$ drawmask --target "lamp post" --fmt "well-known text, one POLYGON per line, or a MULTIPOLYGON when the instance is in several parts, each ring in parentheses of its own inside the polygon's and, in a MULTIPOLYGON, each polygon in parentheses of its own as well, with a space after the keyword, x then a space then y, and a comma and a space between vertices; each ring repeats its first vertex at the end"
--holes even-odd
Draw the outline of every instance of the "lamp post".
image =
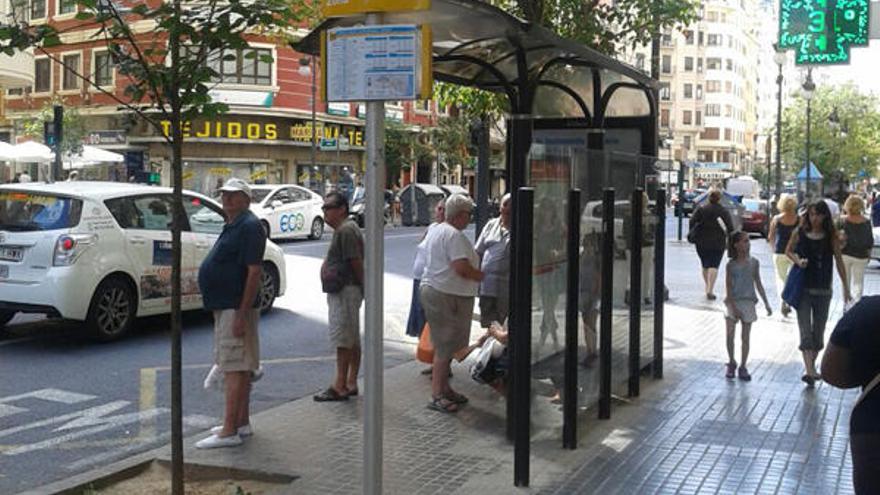
POLYGON ((806 166, 806 174, 805 201, 809 201, 811 196, 811 172, 810 151, 811 129, 811 101, 816 87, 812 77, 812 67, 808 68, 806 79, 802 85, 803 95, 807 103, 806 112, 806 135, 805 144, 806 166))
POLYGON ((666 168, 666 206, 668 207, 671 202, 671 195, 670 191, 672 164, 672 159, 673 155, 672 150, 672 146, 675 138, 670 130, 667 135, 663 138, 662 143, 667 150, 668 154, 666 168))
POLYGON ((777 199, 780 198, 782 189, 781 164, 781 124, 782 102, 783 80, 783 66, 786 60, 786 56, 785 52, 779 51, 778 46, 774 43, 774 61, 778 67, 778 75, 776 80, 778 88, 777 99, 776 137, 776 173, 775 194, 777 199))
POLYGON ((300 66, 298 70, 299 74, 305 76, 311 75, 311 102, 310 100, 311 114, 311 167, 315 168, 317 166, 316 159, 317 150, 316 133, 316 76, 317 70, 312 65, 313 57, 304 57, 299 60, 300 66))

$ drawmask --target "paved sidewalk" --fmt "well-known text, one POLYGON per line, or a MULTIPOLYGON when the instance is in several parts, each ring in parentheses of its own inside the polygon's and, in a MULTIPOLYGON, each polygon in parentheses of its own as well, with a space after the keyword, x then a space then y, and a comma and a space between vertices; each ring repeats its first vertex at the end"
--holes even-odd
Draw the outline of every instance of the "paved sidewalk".
MULTIPOLYGON (((533 426, 530 488, 513 488, 513 447, 505 437, 505 405, 496 392, 469 379, 463 367, 453 367, 455 387, 470 397, 470 403, 455 416, 426 410, 430 389, 428 378, 419 374, 423 366, 413 361, 385 371, 384 446, 384 494, 418 494, 533 493, 548 494, 593 493, 852 494, 851 465, 848 449, 848 419, 857 391, 840 391, 820 382, 815 389, 807 389, 800 380, 802 366, 797 348, 797 330, 794 318, 762 317, 752 329, 751 382, 724 379, 724 327, 721 303, 683 295, 695 287, 670 287, 673 298, 666 307, 665 379, 642 378, 642 396, 631 401, 616 401, 609 421, 596 420, 596 409, 581 412, 579 449, 562 450, 560 428, 533 426)), ((344 403, 316 403, 307 397, 258 414, 253 419, 255 434, 241 448, 197 451, 192 444, 204 435, 186 439, 186 462, 293 475, 299 478, 276 494, 362 494, 362 431, 363 397, 344 403)), ((533 410, 561 411, 536 381, 533 410)), ((879 274, 870 273, 868 293, 877 293, 879 274)), ((686 255, 684 246, 671 246, 670 255, 686 255)), ((837 304, 827 330, 829 334, 840 312, 837 304)), ((168 460, 167 447, 152 454, 168 460)))

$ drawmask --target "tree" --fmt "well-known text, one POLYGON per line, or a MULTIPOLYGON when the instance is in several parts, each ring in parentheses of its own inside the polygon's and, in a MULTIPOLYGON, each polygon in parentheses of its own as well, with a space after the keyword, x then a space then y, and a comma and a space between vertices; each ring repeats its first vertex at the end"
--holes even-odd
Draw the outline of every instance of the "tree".
MULTIPOLYGON (((855 85, 851 83, 843 86, 818 86, 811 101, 810 159, 825 177, 840 175, 847 180, 853 180, 862 169, 870 176, 877 176, 877 165, 880 160, 880 101, 877 97, 860 93, 855 85), (836 123, 828 118, 836 111, 836 123)), ((803 168, 806 158, 806 101, 799 93, 790 106, 784 110, 782 120, 782 161, 793 167, 792 176, 803 168)))
POLYGON ((170 148, 173 189, 171 329, 172 339, 172 493, 183 495, 181 349, 181 229, 186 220, 182 200, 182 163, 183 125, 198 118, 209 118, 227 110, 226 104, 212 101, 209 90, 221 78, 218 69, 223 61, 234 60, 237 55, 253 59, 257 52, 247 49, 254 37, 282 40, 291 26, 296 26, 305 7, 295 8, 285 0, 203 0, 196 3, 174 0, 161 2, 90 0, 75 0, 78 11, 76 19, 95 33, 88 41, 106 44, 119 75, 128 82, 123 95, 104 89, 77 67, 66 66, 55 48, 62 46, 62 35, 53 24, 30 25, 13 10, 13 16, 0 22, 0 51, 11 56, 17 51, 33 49, 49 58, 100 92, 109 96, 153 127, 170 148))
POLYGON ((73 154, 81 152, 86 131, 83 120, 76 107, 66 107, 64 99, 56 96, 51 101, 47 101, 36 114, 27 119, 23 123, 23 134, 37 140, 44 140, 44 123, 52 121, 54 117, 53 107, 57 105, 65 106, 63 122, 63 134, 61 142, 61 154, 73 154))
POLYGON ((431 148, 422 135, 418 133, 416 129, 405 125, 395 120, 386 120, 385 137, 385 151, 387 172, 386 181, 389 187, 400 175, 401 170, 406 169, 424 159, 431 156, 431 148))

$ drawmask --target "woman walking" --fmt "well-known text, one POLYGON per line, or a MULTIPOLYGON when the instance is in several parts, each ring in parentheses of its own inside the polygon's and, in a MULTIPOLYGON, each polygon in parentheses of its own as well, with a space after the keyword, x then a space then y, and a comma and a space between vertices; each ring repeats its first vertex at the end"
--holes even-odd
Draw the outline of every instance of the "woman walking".
POLYGON ((726 320, 726 344, 729 361, 726 367, 726 378, 733 379, 736 372, 739 379, 750 382, 751 376, 746 366, 750 348, 750 327, 757 319, 756 306, 757 300, 756 291, 760 295, 769 317, 772 313, 760 276, 758 259, 750 255, 750 243, 748 234, 738 231, 732 235, 728 253, 731 258, 726 267, 726 296, 724 301, 727 308, 726 320), (741 323, 741 359, 738 370, 734 349, 735 333, 737 321, 741 323))
MULTIPOLYGON (((798 225, 797 208, 797 202, 794 196, 789 194, 783 194, 777 203, 777 208, 780 212, 771 221, 767 238, 768 242, 774 250, 773 257, 776 287, 778 296, 782 301, 782 294, 787 276, 793 264, 785 252, 792 233, 798 225)), ((781 308, 782 316, 788 316, 791 310, 790 306, 783 300, 781 308)))
POLYGON ((806 371, 801 379, 811 388, 820 376, 815 366, 818 353, 824 348, 824 334, 832 293, 832 265, 836 264, 839 277, 843 286, 843 294, 845 305, 851 300, 841 253, 840 244, 833 225, 829 208, 824 201, 819 200, 808 205, 806 214, 802 218, 799 228, 793 232, 785 254, 804 271, 804 285, 802 294, 797 306, 797 316, 800 333, 800 346, 806 371))
POLYGON ((870 223, 864 215, 865 203, 859 195, 850 195, 844 204, 845 215, 840 233, 842 248, 842 258, 846 276, 845 284, 849 289, 855 303, 863 296, 864 279, 865 271, 870 259, 870 252, 873 245, 873 235, 870 223))
POLYGON ((717 279, 718 271, 726 247, 728 232, 733 232, 733 223, 729 212, 720 204, 721 192, 715 188, 708 192, 708 203, 701 206, 695 211, 690 220, 690 229, 694 232, 696 248, 702 267, 702 275, 706 297, 710 300, 715 300, 714 287, 717 279))

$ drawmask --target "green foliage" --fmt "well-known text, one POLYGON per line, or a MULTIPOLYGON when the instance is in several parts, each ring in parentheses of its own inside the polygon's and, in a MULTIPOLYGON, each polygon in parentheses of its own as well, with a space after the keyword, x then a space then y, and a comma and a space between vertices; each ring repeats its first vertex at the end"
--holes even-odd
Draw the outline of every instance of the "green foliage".
MULTIPOLYGON (((853 83, 841 86, 818 86, 811 101, 811 135, 810 158, 824 176, 830 177, 836 173, 842 173, 845 178, 852 179, 863 169, 871 176, 878 177, 877 167, 880 162, 880 102, 876 96, 861 94, 853 83), (829 121, 829 117, 836 108, 840 125, 835 125, 829 121)), ((788 176, 792 176, 804 166, 806 157, 806 102, 800 93, 783 113, 782 122, 782 161, 790 167, 788 176)))
POLYGON ((451 116, 440 119, 437 126, 430 129, 431 143, 439 161, 448 167, 465 166, 470 163, 470 155, 469 151, 470 141, 470 120, 461 116, 451 116))
POLYGON ((86 134, 84 122, 77 108, 65 105, 64 99, 56 96, 52 100, 45 103, 37 114, 23 121, 23 134, 38 141, 44 141, 44 122, 52 121, 54 117, 53 106, 58 105, 64 106, 63 131, 63 138, 61 144, 61 153, 78 153, 82 150, 83 140, 86 134))
POLYGON ((432 150, 425 136, 418 133, 416 128, 406 125, 394 120, 386 120, 385 135, 385 152, 387 172, 386 181, 388 186, 396 181, 402 169, 408 169, 415 163, 432 156, 432 150))

